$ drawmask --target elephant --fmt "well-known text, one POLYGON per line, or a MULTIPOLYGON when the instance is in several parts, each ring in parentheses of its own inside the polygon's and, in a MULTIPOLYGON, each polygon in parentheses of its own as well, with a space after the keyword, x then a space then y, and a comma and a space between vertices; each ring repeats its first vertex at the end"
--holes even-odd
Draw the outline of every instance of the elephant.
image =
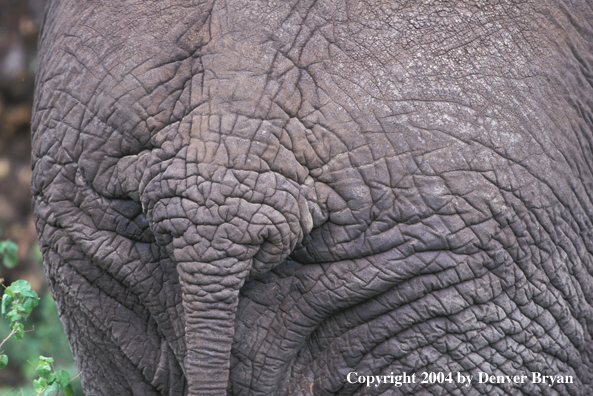
POLYGON ((44 268, 87 395, 104 395, 593 395, 593 3, 589 0, 282 0, 51 0, 41 30, 32 132, 32 197, 44 268))

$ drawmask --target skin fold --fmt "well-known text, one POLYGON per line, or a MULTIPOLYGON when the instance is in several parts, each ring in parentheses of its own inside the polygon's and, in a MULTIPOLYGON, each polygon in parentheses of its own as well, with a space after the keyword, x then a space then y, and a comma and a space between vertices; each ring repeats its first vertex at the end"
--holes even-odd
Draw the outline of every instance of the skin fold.
POLYGON ((33 124, 33 204, 46 273, 79 369, 86 395, 593 395, 593 4, 589 1, 476 1, 286 0, 103 1, 51 0, 41 35, 33 124), (352 371, 362 375, 416 374, 416 383, 369 385, 346 380, 352 371), (474 376, 471 386, 456 381, 421 383, 422 372, 474 376), (529 377, 525 383, 478 383, 479 374, 529 377), (533 383, 532 373, 573 379, 570 383, 533 383))

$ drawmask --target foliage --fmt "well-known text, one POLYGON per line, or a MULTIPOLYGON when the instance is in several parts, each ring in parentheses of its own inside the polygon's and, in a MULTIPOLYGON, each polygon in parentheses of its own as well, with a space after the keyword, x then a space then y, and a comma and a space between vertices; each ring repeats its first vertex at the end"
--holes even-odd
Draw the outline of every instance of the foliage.
POLYGON ((17 246, 14 242, 10 241, 0 241, 0 256, 3 256, 2 262, 4 266, 8 268, 12 268, 16 266, 18 262, 17 253, 17 246))
POLYGON ((48 393, 60 391, 60 387, 64 392, 66 396, 74 396, 72 385, 70 383, 70 375, 64 370, 56 371, 55 373, 52 367, 53 362, 53 358, 51 358, 40 356, 38 365, 35 371, 39 374, 40 378, 34 381, 34 387, 36 392, 40 394, 47 390, 48 393))
MULTIPOLYGON (((38 375, 35 369, 40 355, 53 357, 55 367, 65 368, 73 378, 77 373, 66 337, 59 319, 57 307, 49 291, 41 295, 39 306, 34 309, 26 323, 28 328, 30 323, 35 325, 35 330, 31 332, 26 332, 23 342, 18 342, 14 337, 5 344, 5 352, 10 358, 9 367, 5 370, 10 370, 21 378, 20 385, 15 391, 11 392, 11 387, 6 384, 0 385, 0 396, 35 395, 33 381, 38 375)), ((72 380, 75 395, 83 395, 80 380, 72 380)), ((0 334, 8 334, 9 330, 8 321, 0 320, 0 334)))
MULTIPOLYGON (((26 280, 17 280, 5 289, 1 302, 0 309, 1 316, 6 317, 9 322, 10 333, 0 344, 0 348, 14 335, 16 339, 21 340, 25 333, 22 321, 27 319, 35 307, 39 305, 39 298, 36 292, 31 290, 31 286, 26 280)), ((39 378, 33 382, 35 392, 39 395, 57 395, 61 388, 66 396, 74 396, 74 391, 70 381, 70 375, 66 370, 54 371, 53 366, 54 358, 37 355, 39 360, 38 364, 35 370, 39 378)), ((51 316, 57 317, 55 304, 48 293, 47 297, 48 303, 42 303, 41 312, 44 317, 49 311, 51 316)), ((12 246, 5 241, 1 241, 0 246, 9 247, 0 251, 0 255, 10 254, 16 256, 16 244, 12 250, 12 246)), ((8 365, 8 356, 0 350, 0 370, 8 365)), ((35 332, 47 336, 47 331, 35 332)), ((64 340, 61 344, 68 348, 64 340)), ((4 280, 0 278, 0 286, 4 280)), ((61 339, 65 338, 61 331, 61 339)), ((37 342, 38 347, 43 342, 37 342)), ((24 355, 26 350, 21 350, 24 355)), ((36 348, 38 352, 42 348, 36 348)), ((24 394, 22 388, 20 393, 24 394)), ((0 335, 2 330, 0 327, 0 335)))
MULTIPOLYGON (((35 307, 39 304, 39 299, 37 293, 31 290, 30 284, 24 280, 17 280, 5 289, 1 305, 1 315, 6 317, 9 320, 12 331, 9 336, 14 335, 20 342, 24 335, 24 326, 20 321, 27 318, 35 307)), ((4 340, 0 347, 5 342, 4 340)), ((1 358, 5 355, 0 355, 1 358)))

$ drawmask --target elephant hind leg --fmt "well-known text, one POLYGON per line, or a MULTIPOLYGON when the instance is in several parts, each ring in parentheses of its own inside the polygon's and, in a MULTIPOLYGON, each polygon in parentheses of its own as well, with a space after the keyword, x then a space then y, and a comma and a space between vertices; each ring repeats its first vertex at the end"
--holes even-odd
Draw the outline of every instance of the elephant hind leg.
MULTIPOLYGON (((91 258, 83 253, 78 245, 73 242, 64 230, 46 224, 44 230, 53 236, 41 242, 45 262, 51 262, 51 266, 46 266, 46 274, 60 313, 60 317, 73 352, 77 367, 81 372, 81 380, 87 395, 174 396, 183 395, 187 388, 182 367, 173 348, 177 345, 163 335, 162 318, 154 317, 147 307, 144 298, 127 289, 107 271, 95 265, 91 258), (60 246, 55 245, 59 240, 60 246)), ((155 304, 156 298, 150 301, 155 304)))
POLYGON ((233 349, 235 361, 231 378, 237 389, 256 386, 261 394, 345 395, 374 394, 422 394, 463 395, 469 389, 480 395, 506 395, 505 384, 479 383, 480 372, 498 376, 527 375, 530 380, 521 386, 524 395, 541 395, 540 385, 531 383, 532 372, 570 377, 574 383, 554 384, 559 394, 588 395, 591 391, 588 379, 591 375, 582 364, 588 351, 579 347, 574 337, 583 330, 573 317, 551 307, 545 308, 554 297, 551 291, 537 289, 508 255, 489 256, 485 251, 470 255, 444 252, 420 252, 408 257, 397 257, 393 251, 370 258, 323 264, 300 265, 289 261, 274 269, 269 276, 249 283, 243 288, 233 349), (415 375, 416 380, 396 386, 390 382, 369 388, 358 382, 359 376, 396 375, 415 375), (470 389, 461 383, 421 383, 423 371, 474 377, 470 389), (525 300, 520 293, 534 293, 533 301, 525 300), (356 274, 357 282, 352 282, 345 274, 356 274))

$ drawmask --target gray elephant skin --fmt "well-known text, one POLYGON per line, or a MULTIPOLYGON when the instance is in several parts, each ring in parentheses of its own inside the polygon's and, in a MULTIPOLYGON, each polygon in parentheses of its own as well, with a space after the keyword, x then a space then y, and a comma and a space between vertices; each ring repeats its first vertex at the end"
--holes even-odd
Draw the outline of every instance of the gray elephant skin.
POLYGON ((32 198, 46 273, 88 395, 581 395, 593 395, 593 2, 576 0, 393 1, 381 0, 154 0, 135 1, 52 0, 42 28, 33 123, 32 198), (393 378, 406 374, 406 384, 393 383, 393 378))

